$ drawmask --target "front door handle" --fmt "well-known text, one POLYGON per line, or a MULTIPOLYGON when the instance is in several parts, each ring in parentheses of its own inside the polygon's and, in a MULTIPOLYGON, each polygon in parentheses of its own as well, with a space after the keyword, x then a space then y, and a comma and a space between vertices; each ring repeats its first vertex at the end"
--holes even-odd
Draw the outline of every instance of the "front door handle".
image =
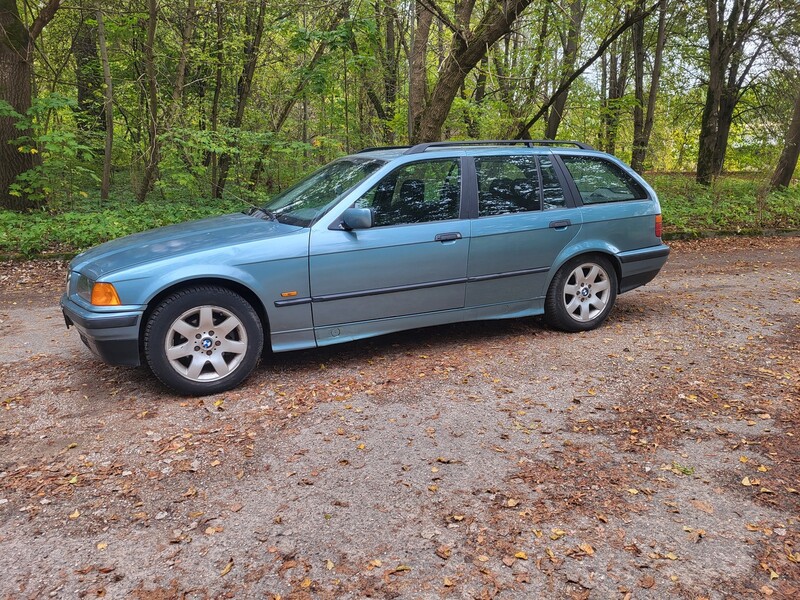
POLYGON ((435 236, 435 241, 444 242, 453 241, 457 240, 462 239, 462 235, 458 232, 450 232, 446 233, 440 233, 435 236))
POLYGON ((549 222, 549 227, 555 229, 564 229, 571 225, 571 221, 567 219, 562 220, 558 220, 549 222))

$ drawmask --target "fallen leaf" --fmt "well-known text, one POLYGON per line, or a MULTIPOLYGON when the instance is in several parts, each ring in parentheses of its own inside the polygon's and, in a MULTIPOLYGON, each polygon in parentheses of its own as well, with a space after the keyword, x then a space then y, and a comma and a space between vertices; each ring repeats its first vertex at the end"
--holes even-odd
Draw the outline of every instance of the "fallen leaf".
POLYGON ((77 509, 75 509, 75 511, 69 515, 69 519, 75 520, 75 519, 79 518, 81 514, 79 510, 77 509))
POLYGON ((691 500, 690 503, 697 509, 708 514, 713 514, 714 512, 713 506, 706 502, 699 500, 691 500))
POLYGON ((310 578, 306 578, 301 582, 300 586, 301 588, 306 589, 310 588, 312 584, 312 582, 310 578))
POLYGON ((452 587, 455 585, 453 581, 450 578, 446 577, 445 576, 443 583, 444 586, 447 587, 452 587))
POLYGON ((583 543, 579 545, 579 547, 583 552, 590 556, 594 554, 594 549, 590 544, 586 543, 583 543))
POLYGON ((233 558, 230 558, 229 561, 220 573, 220 576, 224 576, 228 574, 232 569, 234 565, 234 561, 233 558))
POLYGON ((654 578, 650 575, 646 575, 640 579, 638 583, 639 586, 644 589, 650 589, 654 587, 656 582, 654 578))
POLYGON ((98 550, 103 550, 107 549, 108 545, 106 542, 99 542, 96 546, 98 550))
POLYGON ((443 559, 447 559, 451 556, 452 550, 451 546, 446 545, 442 545, 435 551, 436 555, 443 559))
POLYGON ((395 573, 410 571, 411 571, 411 567, 406 565, 400 564, 389 572, 390 574, 395 573))
POLYGON ((328 570, 332 570, 334 567, 335 566, 333 562, 329 559, 327 559, 326 562, 326 569, 328 570))
POLYGON ((515 553, 515 558, 517 558, 521 560, 528 560, 528 556, 524 551, 520 551, 515 553))
POLYGON ((553 529, 551 530, 550 539, 556 541, 557 540, 564 536, 566 533, 566 531, 559 529, 553 529))

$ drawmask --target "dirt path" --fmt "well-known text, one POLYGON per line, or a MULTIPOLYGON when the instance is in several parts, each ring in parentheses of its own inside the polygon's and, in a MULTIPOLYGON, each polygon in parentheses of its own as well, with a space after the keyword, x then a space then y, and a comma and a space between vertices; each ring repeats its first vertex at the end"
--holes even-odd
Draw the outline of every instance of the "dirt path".
POLYGON ((175 397, 156 384, 146 370, 109 367, 97 362, 64 327, 56 307, 65 269, 60 263, 0 264, 0 365, 4 381, 0 401, 0 597, 259 598, 787 598, 800 596, 800 367, 800 238, 719 240, 676 244, 666 269, 651 285, 620 297, 607 325, 589 334, 571 335, 549 331, 536 319, 448 326, 315 351, 276 355, 237 391, 200 400, 175 397))

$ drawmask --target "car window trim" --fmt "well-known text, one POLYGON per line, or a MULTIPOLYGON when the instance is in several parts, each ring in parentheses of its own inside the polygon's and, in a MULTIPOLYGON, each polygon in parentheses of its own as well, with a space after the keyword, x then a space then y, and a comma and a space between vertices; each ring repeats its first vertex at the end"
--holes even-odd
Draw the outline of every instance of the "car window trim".
POLYGON ((474 156, 461 156, 462 178, 462 189, 460 218, 464 220, 478 219, 478 192, 477 173, 474 156))
MULTIPOLYGON (((561 153, 556 153, 550 152, 550 158, 554 166, 554 170, 564 192, 565 198, 565 208, 573 208, 582 207, 583 203, 578 189, 561 158, 561 153)), ((566 155, 571 153, 562 153, 566 155)))

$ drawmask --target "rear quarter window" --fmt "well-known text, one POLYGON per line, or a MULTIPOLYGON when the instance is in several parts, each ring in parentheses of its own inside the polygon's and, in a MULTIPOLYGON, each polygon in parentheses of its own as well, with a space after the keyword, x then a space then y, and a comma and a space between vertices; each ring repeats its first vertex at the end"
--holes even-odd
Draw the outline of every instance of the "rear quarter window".
POLYGON ((583 204, 594 204, 649 199, 648 195, 644 188, 629 174, 612 162, 598 157, 561 155, 561 159, 572 177, 581 197, 583 204))

